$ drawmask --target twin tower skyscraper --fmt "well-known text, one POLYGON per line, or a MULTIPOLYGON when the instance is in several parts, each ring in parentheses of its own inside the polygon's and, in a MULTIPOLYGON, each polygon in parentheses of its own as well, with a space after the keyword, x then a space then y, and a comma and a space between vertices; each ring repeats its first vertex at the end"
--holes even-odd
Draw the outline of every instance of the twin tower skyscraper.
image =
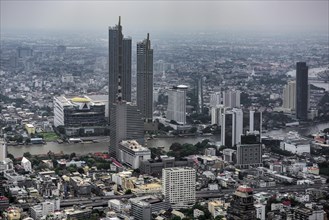
POLYGON ((135 139, 141 142, 143 141, 144 133, 144 121, 152 121, 153 109, 153 53, 148 33, 146 39, 138 43, 137 44, 137 106, 131 103, 132 67, 132 38, 125 38, 122 33, 121 18, 119 17, 118 25, 109 28, 109 111, 110 133, 110 145, 109 152, 111 156, 116 157, 118 152, 118 145, 120 141, 127 139, 135 139))

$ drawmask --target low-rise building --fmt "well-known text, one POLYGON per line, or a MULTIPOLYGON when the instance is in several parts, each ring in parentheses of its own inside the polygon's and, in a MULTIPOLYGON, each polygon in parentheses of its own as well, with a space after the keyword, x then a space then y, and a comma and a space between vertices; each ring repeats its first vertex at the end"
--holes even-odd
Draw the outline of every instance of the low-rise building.
POLYGON ((143 196, 145 197, 140 197, 132 199, 130 199, 131 204, 131 208, 132 214, 136 220, 151 220, 152 218, 151 214, 160 212, 162 210, 167 211, 170 207, 170 206, 169 202, 160 198, 153 196, 143 196))
POLYGON ((162 155, 160 159, 152 159, 141 161, 140 168, 141 173, 145 174, 149 174, 155 176, 162 176, 162 169, 164 168, 177 167, 193 167, 195 162, 192 158, 188 158, 176 161, 174 157, 163 156, 162 155))
POLYGON ((120 142, 119 147, 119 151, 118 160, 122 163, 124 163, 134 169, 138 169, 140 166, 141 161, 147 160, 151 159, 151 152, 148 148, 144 147, 141 145, 135 140, 125 140, 120 142))

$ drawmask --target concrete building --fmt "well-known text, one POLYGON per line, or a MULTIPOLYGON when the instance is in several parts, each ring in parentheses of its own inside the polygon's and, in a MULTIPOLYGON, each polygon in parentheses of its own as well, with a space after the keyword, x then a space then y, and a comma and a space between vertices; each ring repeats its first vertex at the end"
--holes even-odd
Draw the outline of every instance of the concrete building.
POLYGON ((139 197, 131 199, 130 198, 132 216, 137 220, 151 220, 152 218, 152 213, 157 213, 161 211, 162 210, 167 211, 170 207, 170 205, 168 201, 162 199, 155 196, 142 196, 144 197, 139 197))
POLYGON ((187 167, 182 168, 167 168, 163 169, 162 184, 162 192, 165 197, 169 202, 173 208, 186 208, 194 205, 196 198, 195 194, 196 192, 196 173, 195 169, 187 167))
POLYGON ((64 126, 66 134, 69 136, 75 136, 98 135, 104 135, 106 131, 105 106, 104 102, 94 101, 90 98, 88 96, 74 97, 58 96, 60 97, 54 97, 54 126, 64 126))
POLYGON ((28 135, 35 134, 36 130, 33 124, 25 124, 25 127, 24 125, 26 132, 27 130, 28 135))
POLYGON ((309 93, 308 90, 308 67, 305 62, 297 62, 296 67, 296 118, 298 119, 307 120, 308 104, 309 93))
POLYGON ((144 147, 141 145, 135 140, 124 140, 119 143, 119 154, 117 158, 120 162, 126 164, 132 168, 137 170, 140 166, 141 161, 147 160, 151 159, 151 152, 148 148, 144 147))
POLYGON ((0 138, 0 162, 4 161, 7 156, 7 150, 6 141, 5 143, 4 139, 0 138))
POLYGON ((21 161, 21 165, 24 169, 26 172, 30 172, 32 171, 32 167, 31 163, 27 158, 23 157, 21 161))
POLYGON ((108 207, 113 210, 117 212, 121 212, 123 208, 123 205, 120 200, 116 199, 110 199, 108 202, 108 207))
POLYGON ((233 195, 233 198, 227 210, 227 219, 242 220, 246 220, 257 219, 256 216, 256 210, 254 204, 253 191, 250 187, 244 186, 239 186, 233 195))
POLYGON ((310 153, 310 144, 308 141, 304 140, 287 140, 280 143, 280 145, 281 149, 289 151, 295 154, 301 155, 303 153, 310 153))
POLYGON ((153 117, 153 49, 151 49, 151 43, 149 38, 149 34, 147 34, 147 39, 141 42, 137 43, 137 105, 145 121, 152 121, 153 117))
POLYGON ((57 200, 53 200, 42 202, 42 203, 35 206, 32 206, 30 209, 31 217, 36 220, 38 220, 45 216, 52 213, 56 210, 60 210, 60 201, 59 199, 57 200))
MULTIPOLYGON (((117 25, 113 27, 109 27, 109 85, 109 111, 111 111, 112 103, 114 103, 118 100, 118 96, 120 96, 120 99, 130 102, 131 100, 131 60, 132 55, 131 50, 132 42, 131 38, 124 38, 123 33, 122 35, 121 17, 119 17, 119 21, 117 25)), ((110 118, 111 116, 110 112, 109 114, 110 118)))
POLYGON ((249 113, 249 133, 258 134, 260 135, 262 132, 262 112, 256 111, 251 110, 249 113))
POLYGON ((90 195, 91 193, 92 185, 90 181, 92 180, 90 179, 84 179, 78 176, 74 176, 70 178, 70 183, 73 187, 74 191, 79 195, 90 195))
POLYGON ((173 120, 180 124, 186 124, 186 95, 188 87, 184 85, 174 86, 173 88, 168 90, 168 101, 167 112, 166 116, 169 121, 173 120))
POLYGON ((303 153, 310 153, 310 142, 306 139, 302 137, 296 132, 294 132, 290 131, 284 140, 280 142, 280 147, 282 150, 286 150, 291 152, 295 154, 301 155, 303 153))
POLYGON ((117 103, 112 104, 112 110, 109 112, 111 113, 110 120, 110 143, 109 152, 111 156, 116 158, 120 154, 119 149, 119 143, 124 140, 134 139, 142 145, 144 141, 144 122, 141 114, 136 105, 131 104, 133 103, 122 101, 117 103))
POLYGON ((237 147, 237 166, 241 168, 245 168, 247 169, 249 168, 262 166, 262 149, 261 144, 238 144, 237 147))
POLYGON ((241 143, 241 136, 243 133, 243 113, 241 109, 234 108, 231 110, 225 110, 221 117, 221 144, 229 147, 234 146, 237 144, 241 143))
POLYGON ((240 98, 241 92, 237 90, 238 91, 234 91, 230 90, 231 91, 226 91, 222 92, 222 96, 223 104, 225 107, 234 108, 240 108, 240 98))
POLYGON ((294 111, 296 108, 296 83, 295 81, 291 81, 286 85, 284 86, 283 93, 283 108, 287 109, 291 109, 289 110, 294 111))
POLYGON ((224 105, 217 105, 211 108, 211 124, 214 125, 214 124, 221 125, 221 117, 222 119, 221 115, 225 112, 225 108, 224 105))
POLYGON ((256 204, 254 205, 256 209, 256 218, 260 220, 266 220, 266 218, 265 205, 261 204, 256 204))
POLYGON ((298 207, 298 208, 294 210, 294 214, 293 219, 300 220, 324 220, 325 218, 325 211, 321 208, 313 209, 305 207, 298 207))
POLYGON ((213 92, 215 93, 211 93, 210 96, 210 107, 216 107, 216 106, 221 104, 222 103, 222 99, 221 95, 222 96, 221 92, 213 92))
POLYGON ((230 149, 231 148, 227 148, 223 150, 223 160, 227 162, 235 162, 236 158, 236 150, 230 149))
POLYGON ((206 151, 205 152, 204 155, 207 156, 216 156, 216 149, 214 148, 208 148, 204 150, 206 151))
POLYGON ((141 173, 153 175, 151 176, 162 176, 162 169, 164 168, 177 167, 193 167, 195 162, 194 161, 194 160, 190 158, 179 160, 176 161, 174 157, 162 156, 160 157, 162 158, 153 160, 153 159, 141 161, 140 168, 141 173))
POLYGON ((198 80, 197 78, 196 84, 196 88, 197 104, 197 113, 202 114, 203 112, 203 79, 201 76, 198 80))

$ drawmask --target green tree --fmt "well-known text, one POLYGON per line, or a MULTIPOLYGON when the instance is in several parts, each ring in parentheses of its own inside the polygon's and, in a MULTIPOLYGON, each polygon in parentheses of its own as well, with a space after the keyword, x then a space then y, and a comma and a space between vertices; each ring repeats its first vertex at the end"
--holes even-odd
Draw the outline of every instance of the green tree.
POLYGON ((57 126, 57 131, 61 134, 65 134, 65 127, 60 125, 61 126, 57 126))
POLYGON ((72 173, 77 171, 77 169, 76 165, 71 165, 65 169, 69 170, 68 171, 72 173))
POLYGON ((23 157, 27 158, 31 158, 32 156, 30 152, 25 152, 23 155, 23 157))
POLYGON ((76 152, 75 154, 74 152, 70 154, 70 160, 71 160, 76 157, 76 152))
POLYGON ((131 189, 127 189, 125 192, 126 195, 132 194, 132 193, 131 189))
POLYGON ((197 132, 197 128, 196 127, 192 127, 189 131, 189 133, 196 133, 197 132))
POLYGON ((13 161, 15 160, 15 157, 11 154, 7 154, 7 157, 13 161))

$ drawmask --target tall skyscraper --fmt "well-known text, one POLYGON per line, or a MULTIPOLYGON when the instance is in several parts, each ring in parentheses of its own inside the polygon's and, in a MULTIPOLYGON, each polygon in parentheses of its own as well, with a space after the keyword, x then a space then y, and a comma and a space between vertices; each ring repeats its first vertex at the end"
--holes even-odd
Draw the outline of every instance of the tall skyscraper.
POLYGON ((6 141, 5 143, 4 139, 0 138, 0 162, 5 160, 5 159, 7 156, 7 150, 6 141))
POLYGON ((241 109, 240 109, 235 108, 231 110, 227 110, 222 114, 221 121, 221 144, 230 147, 235 145, 241 143, 241 136, 243 133, 243 113, 241 109))
POLYGON ((230 205, 227 210, 227 219, 230 220, 252 220, 256 219, 256 211, 254 205, 253 191, 252 188, 245 186, 239 186, 233 195, 232 202, 231 200, 230 205))
POLYGON ((223 104, 225 107, 234 108, 240 108, 240 96, 241 92, 237 90, 238 91, 225 91, 222 93, 223 97, 223 104))
POLYGON ((119 154, 119 143, 123 140, 131 139, 135 139, 138 143, 143 144, 144 138, 144 123, 141 114, 136 105, 131 104, 131 103, 123 101, 113 104, 110 117, 110 143, 109 152, 110 156, 117 158, 119 154))
POLYGON ((211 124, 214 125, 212 124, 217 124, 218 126, 221 125, 221 119, 223 112, 224 114, 225 108, 223 105, 217 105, 211 108, 211 124))
MULTIPOLYGON (((121 99, 130 102, 131 100, 131 45, 132 40, 129 38, 124 38, 122 32, 121 19, 119 16, 119 20, 118 25, 113 27, 109 27, 109 89, 109 111, 111 111, 112 104, 116 102, 117 100, 121 101, 121 99)), ((111 115, 109 112, 109 117, 111 115)))
POLYGON ((149 34, 147 34, 147 38, 144 41, 137 43, 137 105, 143 117, 147 121, 152 121, 153 115, 153 49, 151 49, 151 43, 149 39, 149 34))
POLYGON ((296 118, 304 120, 307 120, 308 104, 308 67, 305 62, 297 62, 296 67, 296 118))
POLYGON ((164 168, 162 171, 162 194, 164 195, 165 199, 169 201, 169 202, 173 208, 186 208, 194 205, 196 198, 196 173, 195 169, 188 167, 175 167, 173 168, 164 168))
POLYGON ((253 111, 252 109, 249 113, 250 117, 249 118, 249 132, 252 133, 256 133, 261 134, 262 132, 262 112, 258 111, 253 111))
POLYGON ((221 92, 214 92, 216 93, 211 93, 210 96, 210 107, 216 107, 216 106, 221 104, 222 100, 221 96, 221 92))
POLYGON ((196 85, 197 105, 197 113, 202 114, 203 112, 203 80, 201 76, 196 82, 197 86, 196 85))
POLYGON ((283 108, 289 109, 291 110, 295 110, 296 106, 296 83, 295 81, 291 81, 284 87, 283 92, 283 108))
POLYGON ((173 120, 181 124, 186 124, 186 95, 188 87, 184 85, 174 86, 173 88, 168 90, 168 99, 167 114, 166 116, 168 120, 173 120))

